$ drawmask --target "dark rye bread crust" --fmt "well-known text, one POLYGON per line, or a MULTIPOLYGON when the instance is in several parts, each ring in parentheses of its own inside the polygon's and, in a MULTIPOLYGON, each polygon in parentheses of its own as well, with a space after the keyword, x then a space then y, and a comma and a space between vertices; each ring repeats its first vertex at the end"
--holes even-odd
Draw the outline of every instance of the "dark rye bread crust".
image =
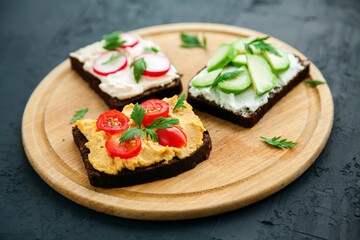
POLYGON ((271 94, 270 95, 267 103, 258 108, 256 111, 247 117, 237 114, 218 105, 214 102, 206 99, 202 96, 194 97, 188 91, 187 102, 198 110, 203 111, 218 117, 229 121, 244 127, 250 128, 254 126, 264 115, 268 111, 283 97, 298 84, 303 80, 309 75, 309 62, 302 62, 301 63, 305 68, 296 75, 287 85, 283 86, 281 90, 271 94))
POLYGON ((72 130, 72 131, 75 142, 80 151, 90 182, 90 184, 96 187, 108 188, 123 187, 139 184, 172 177, 191 169, 204 160, 208 159, 212 146, 211 139, 208 131, 205 131, 203 135, 203 143, 198 150, 188 157, 181 159, 175 157, 168 164, 160 163, 145 167, 136 168, 134 171, 125 169, 115 175, 107 174, 94 169, 88 158, 90 151, 85 145, 88 140, 75 125, 72 130))
POLYGON ((180 78, 176 78, 173 82, 161 87, 152 88, 147 90, 140 95, 135 96, 127 99, 120 99, 113 97, 106 93, 101 90, 99 86, 101 82, 99 79, 83 69, 83 64, 79 60, 75 58, 70 56, 71 66, 89 85, 105 102, 111 109, 117 109, 121 111, 125 105, 127 105, 131 103, 142 102, 149 99, 161 99, 166 97, 170 97, 179 94, 182 90, 182 86, 180 78))

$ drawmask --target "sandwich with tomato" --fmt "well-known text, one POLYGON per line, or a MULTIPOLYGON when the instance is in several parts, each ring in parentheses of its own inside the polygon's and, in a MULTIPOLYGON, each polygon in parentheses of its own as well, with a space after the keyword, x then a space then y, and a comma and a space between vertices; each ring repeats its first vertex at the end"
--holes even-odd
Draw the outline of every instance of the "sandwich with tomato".
POLYGON ((193 168, 199 163, 208 158, 212 147, 210 136, 200 120, 194 113, 191 106, 185 100, 185 93, 180 98, 176 97, 161 99, 151 99, 141 103, 126 105, 121 112, 117 110, 110 110, 100 115, 97 120, 86 119, 76 121, 73 131, 74 140, 80 151, 91 185, 106 188, 123 187, 171 177, 193 168))

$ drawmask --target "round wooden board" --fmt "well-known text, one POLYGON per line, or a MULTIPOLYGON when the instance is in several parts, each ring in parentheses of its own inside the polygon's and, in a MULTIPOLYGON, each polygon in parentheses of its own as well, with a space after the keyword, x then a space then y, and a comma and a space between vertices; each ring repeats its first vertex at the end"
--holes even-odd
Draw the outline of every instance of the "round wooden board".
MULTIPOLYGON (((244 128, 202 112, 196 111, 211 135, 213 146, 210 158, 191 170, 172 178, 124 188, 105 189, 92 187, 89 183, 80 154, 73 141, 71 130, 72 126, 69 122, 75 111, 86 107, 90 108, 85 118, 97 118, 99 114, 109 109, 103 102, 71 68, 68 59, 49 73, 36 89, 27 104, 23 117, 22 134, 25 150, 31 164, 41 177, 58 192, 77 203, 100 212, 128 218, 155 220, 169 220, 194 218, 212 215, 240 208, 262 199, 274 193, 290 183, 302 174, 315 160, 325 145, 330 133, 333 121, 333 100, 328 86, 324 84, 313 88, 301 83, 271 109, 256 126, 250 129, 244 128), (261 141, 260 136, 270 137, 279 136, 298 142, 297 147, 282 150, 268 146, 261 141)), ((189 80, 207 63, 220 43, 229 42, 243 36, 250 36, 264 37, 264 34, 250 30, 227 25, 192 23, 182 23, 145 28, 133 31, 146 39, 154 41, 169 57, 180 73, 184 74, 181 80, 186 93, 189 80), (181 31, 189 33, 205 33, 208 43, 208 50, 179 48, 181 41, 179 35, 181 31)), ((269 40, 291 51, 303 59, 307 59, 301 52, 274 38, 269 40)), ((310 78, 325 81, 318 69, 311 63, 310 78)))

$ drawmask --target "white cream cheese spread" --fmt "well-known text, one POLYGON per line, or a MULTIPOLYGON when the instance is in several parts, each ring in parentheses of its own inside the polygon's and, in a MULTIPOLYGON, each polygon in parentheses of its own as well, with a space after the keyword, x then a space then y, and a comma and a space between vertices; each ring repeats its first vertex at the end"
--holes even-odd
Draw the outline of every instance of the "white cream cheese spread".
MULTIPOLYGON (((115 73, 104 76, 98 74, 93 71, 93 65, 96 58, 101 54, 107 52, 107 50, 103 48, 105 41, 103 40, 89 45, 74 52, 70 53, 70 56, 79 60, 83 65, 84 70, 90 73, 99 79, 100 79, 101 83, 99 86, 101 90, 113 97, 120 99, 126 99, 140 94, 149 89, 156 87, 161 87, 174 81, 179 76, 175 67, 171 65, 170 69, 165 75, 158 77, 154 77, 142 76, 138 84, 136 83, 132 69, 130 66, 134 59, 135 58, 145 52, 144 48, 149 48, 153 47, 159 50, 159 47, 151 41, 142 39, 138 36, 140 42, 133 47, 128 47, 119 51, 124 51, 128 61, 127 66, 123 69, 115 73)), ((158 54, 164 54, 159 51, 158 54)))
MULTIPOLYGON (((277 75, 277 81, 273 89, 261 96, 256 95, 255 91, 252 85, 248 88, 239 94, 229 93, 223 93, 217 86, 210 91, 210 87, 199 88, 193 87, 190 82, 189 88, 189 92, 193 97, 203 96, 206 100, 214 102, 224 108, 233 112, 238 113, 246 117, 250 115, 256 111, 259 107, 268 102, 269 96, 273 93, 277 92, 300 72, 304 67, 300 62, 298 58, 292 54, 293 53, 288 52, 288 57, 290 62, 290 66, 286 71, 277 75)), ((205 68, 196 76, 200 76, 207 73, 207 69, 205 68)))

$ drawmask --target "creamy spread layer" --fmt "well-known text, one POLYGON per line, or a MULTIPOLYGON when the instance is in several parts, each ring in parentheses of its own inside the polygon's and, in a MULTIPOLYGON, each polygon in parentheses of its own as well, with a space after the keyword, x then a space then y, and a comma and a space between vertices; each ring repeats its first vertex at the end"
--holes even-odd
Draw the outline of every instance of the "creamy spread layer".
MULTIPOLYGON (((298 58, 292 54, 293 53, 288 52, 288 56, 290 64, 289 68, 284 72, 277 75, 277 81, 273 89, 261 96, 256 95, 255 91, 252 86, 251 86, 239 94, 229 93, 224 93, 218 88, 209 89, 212 87, 197 88, 189 84, 189 92, 193 97, 203 96, 206 100, 214 102, 222 107, 226 109, 242 115, 246 117, 250 115, 256 111, 262 105, 267 103, 270 95, 278 91, 292 79, 302 70, 305 68, 300 62, 298 58)), ((205 68, 196 76, 200 76, 207 73, 207 69, 205 68)))
MULTIPOLYGON (((103 40, 89 45, 74 52, 70 53, 70 56, 79 60, 83 65, 84 70, 90 73, 100 79, 101 83, 99 86, 101 90, 113 97, 120 99, 126 99, 138 95, 151 88, 167 85, 179 77, 176 69, 172 64, 169 71, 164 75, 160 77, 154 77, 142 76, 139 83, 136 83, 132 70, 130 67, 135 58, 145 52, 144 49, 153 47, 157 49, 160 48, 151 41, 142 39, 138 35, 139 43, 133 47, 128 47, 124 49, 119 49, 119 51, 124 51, 128 61, 126 68, 115 73, 104 76, 98 74, 93 71, 93 64, 95 59, 101 54, 106 52, 107 50, 103 48, 105 41, 103 40)), ((163 54, 160 50, 157 54, 163 54)))
MULTIPOLYGON (((144 136, 141 137, 141 152, 136 156, 131 158, 125 159, 117 157, 112 157, 106 149, 105 144, 110 135, 103 131, 99 131, 96 126, 96 120, 77 120, 76 125, 88 141, 85 145, 90 151, 88 158, 93 167, 99 171, 109 174, 116 174, 123 169, 128 169, 133 170, 138 167, 146 167, 161 162, 167 164, 175 157, 182 159, 188 157, 198 149, 203 143, 203 133, 205 130, 198 116, 196 116, 192 110, 192 106, 185 102, 184 103, 187 108, 183 108, 172 111, 177 102, 178 96, 173 96, 175 97, 162 99, 168 103, 170 108, 169 117, 178 118, 180 122, 178 126, 183 130, 187 137, 187 146, 182 148, 178 148, 160 145, 160 144, 144 136)), ((129 117, 135 105, 130 104, 125 106, 122 112, 129 117)), ((136 123, 131 119, 129 127, 135 127, 136 123)))

